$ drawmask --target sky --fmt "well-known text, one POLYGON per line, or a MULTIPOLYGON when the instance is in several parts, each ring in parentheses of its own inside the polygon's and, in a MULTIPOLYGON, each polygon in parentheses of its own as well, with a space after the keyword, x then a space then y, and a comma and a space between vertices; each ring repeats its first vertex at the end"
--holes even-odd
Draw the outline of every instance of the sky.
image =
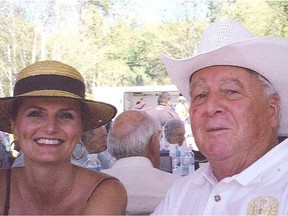
POLYGON ((142 17, 142 21, 145 23, 155 23, 160 22, 162 21, 164 15, 167 18, 172 17, 176 17, 172 14, 175 13, 176 9, 177 0, 132 0, 130 1, 134 1, 136 5, 139 5, 136 9, 139 15, 139 17, 142 17))
POLYGON ((180 18, 184 16, 188 11, 189 16, 200 18, 198 19, 204 18, 207 14, 207 4, 202 0, 185 1, 175 0, 129 0, 136 5, 137 15, 141 18, 144 23, 158 23, 162 21, 176 21, 180 18), (188 10, 185 13, 185 9, 190 10, 190 14, 188 10), (195 11, 192 14, 191 11, 195 11), (185 4, 185 6, 182 5, 185 4))

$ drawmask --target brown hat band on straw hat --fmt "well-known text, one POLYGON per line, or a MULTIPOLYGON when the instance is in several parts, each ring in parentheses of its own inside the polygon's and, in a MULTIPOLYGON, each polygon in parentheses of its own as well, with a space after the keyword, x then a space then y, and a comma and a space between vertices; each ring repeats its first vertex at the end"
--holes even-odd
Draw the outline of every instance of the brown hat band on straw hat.
POLYGON ((83 119, 82 124, 84 132, 85 131, 97 128, 105 124, 115 116, 118 110, 112 105, 107 103, 85 99, 85 84, 82 75, 74 68, 61 62, 50 60, 45 60, 33 64, 20 71, 17 76, 14 88, 14 97, 8 97, 0 98, 0 130, 5 132, 12 133, 11 122, 13 106, 13 102, 21 98, 38 97, 69 98, 74 99, 80 102, 83 109, 81 110, 83 119))
POLYGON ((84 83, 79 80, 70 77, 59 75, 46 74, 42 75, 37 75, 24 78, 15 83, 14 92, 13 97, 17 96, 30 92, 40 90, 55 90, 64 91, 75 94, 82 98, 84 98, 85 94, 85 88, 84 83))

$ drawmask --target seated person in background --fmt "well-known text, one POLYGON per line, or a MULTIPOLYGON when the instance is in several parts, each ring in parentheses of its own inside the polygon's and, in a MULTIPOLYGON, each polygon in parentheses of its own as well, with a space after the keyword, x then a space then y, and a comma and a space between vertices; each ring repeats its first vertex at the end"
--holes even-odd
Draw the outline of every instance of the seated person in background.
POLYGON ((107 133, 109 133, 110 128, 113 122, 111 119, 110 121, 105 124, 105 128, 107 133))
POLYGON ((104 170, 102 171, 116 177, 123 183, 126 188, 128 195, 128 204, 126 214, 130 215, 141 214, 150 214, 165 196, 166 193, 175 181, 182 177, 174 176, 170 173, 165 172, 158 169, 160 155, 159 136, 159 132, 153 120, 144 112, 131 110, 122 113, 116 118, 108 134, 108 150, 117 160, 111 169, 104 170))
MULTIPOLYGON (((87 150, 89 154, 96 154, 97 152, 98 158, 98 159, 101 163, 101 168, 103 169, 107 169, 110 167, 110 163, 113 159, 113 156, 108 152, 107 147, 107 132, 105 126, 100 127, 93 130, 87 131, 83 133, 81 139, 87 150)), ((86 158, 87 160, 87 156, 86 154, 86 158)))
POLYGON ((185 126, 182 120, 176 119, 171 119, 166 122, 164 126, 164 135, 162 139, 161 140, 161 149, 165 149, 170 151, 170 155, 175 154, 176 149, 178 149, 181 153, 182 156, 186 151, 190 150, 189 149, 186 144, 185 139, 185 126))
POLYGON ((13 97, 0 98, 0 130, 9 133, 13 133, 14 141, 20 148, 25 156, 25 167, 20 167, 9 169, 0 169, 0 214, 7 215, 106 215, 125 214, 127 199, 126 190, 119 180, 106 174, 93 172, 87 169, 71 164, 71 157, 76 145, 80 140, 83 131, 91 130, 104 124, 114 117, 116 113, 116 108, 109 104, 85 99, 85 85, 83 77, 75 68, 57 61, 46 60, 35 63, 27 67, 18 73, 15 84, 13 97))

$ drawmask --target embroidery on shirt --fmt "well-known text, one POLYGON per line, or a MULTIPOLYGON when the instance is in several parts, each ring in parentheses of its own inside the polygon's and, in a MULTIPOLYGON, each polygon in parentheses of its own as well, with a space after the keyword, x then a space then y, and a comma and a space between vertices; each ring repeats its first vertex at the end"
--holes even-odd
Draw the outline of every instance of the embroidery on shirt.
POLYGON ((250 202, 247 209, 247 215, 252 216, 261 215, 272 216, 277 215, 278 209, 279 204, 276 198, 269 196, 261 196, 257 197, 251 201, 250 202))

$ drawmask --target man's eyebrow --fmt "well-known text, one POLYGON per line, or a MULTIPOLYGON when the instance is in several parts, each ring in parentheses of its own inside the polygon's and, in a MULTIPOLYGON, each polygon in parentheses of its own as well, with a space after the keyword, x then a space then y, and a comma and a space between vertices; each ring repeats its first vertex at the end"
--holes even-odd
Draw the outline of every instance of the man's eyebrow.
POLYGON ((219 82, 222 84, 229 84, 236 85, 240 87, 243 87, 243 83, 237 78, 227 78, 223 79, 219 82))
POLYGON ((190 90, 192 91, 196 88, 205 84, 206 84, 206 81, 203 79, 199 79, 193 82, 193 80, 190 85, 190 90))
MULTIPOLYGON (((245 87, 244 86, 242 82, 237 78, 225 78, 221 80, 220 79, 220 84, 225 85, 235 85, 240 87, 241 88, 245 87)), ((201 87, 206 85, 206 80, 204 79, 199 79, 192 82, 191 81, 190 88, 190 93, 192 93, 196 88, 201 87)))

